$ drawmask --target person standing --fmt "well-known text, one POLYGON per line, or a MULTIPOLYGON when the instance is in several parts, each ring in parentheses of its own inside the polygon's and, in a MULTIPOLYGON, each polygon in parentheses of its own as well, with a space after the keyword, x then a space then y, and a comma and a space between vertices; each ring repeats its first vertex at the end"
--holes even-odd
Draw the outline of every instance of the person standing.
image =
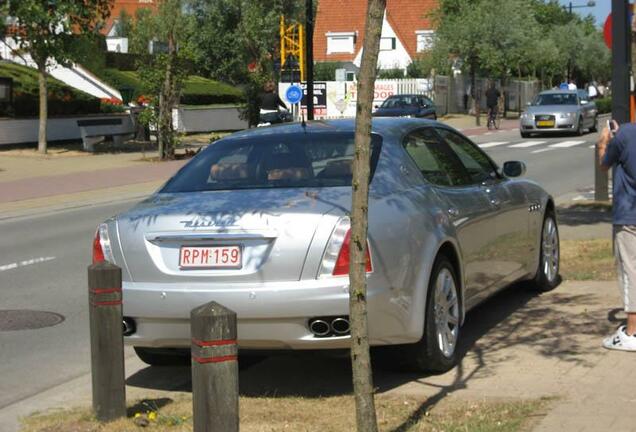
POLYGON ((575 80, 569 80, 568 86, 568 90, 572 90, 576 91, 577 90, 577 86, 574 81, 575 80))
POLYGON ((627 351, 636 351, 636 124, 624 124, 619 128, 617 123, 612 120, 615 136, 607 127, 602 131, 598 144, 598 156, 602 169, 613 168, 613 224, 614 250, 617 266, 619 288, 624 304, 624 309, 627 315, 627 325, 621 325, 614 333, 603 340, 603 346, 608 349, 613 349, 627 351))

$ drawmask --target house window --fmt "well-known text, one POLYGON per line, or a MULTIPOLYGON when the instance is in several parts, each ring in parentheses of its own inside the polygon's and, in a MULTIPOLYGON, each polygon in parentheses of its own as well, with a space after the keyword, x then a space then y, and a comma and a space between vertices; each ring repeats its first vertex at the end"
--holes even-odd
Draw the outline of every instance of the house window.
POLYGON ((396 38, 394 37, 382 37, 380 41, 380 50, 383 51, 395 50, 396 48, 396 38))
POLYGON ((434 39, 434 30, 420 30, 416 32, 417 44, 417 52, 423 52, 428 50, 432 48, 434 39))
POLYGON ((327 54, 338 53, 354 53, 355 39, 355 32, 340 32, 338 33, 326 33, 327 41, 327 54))

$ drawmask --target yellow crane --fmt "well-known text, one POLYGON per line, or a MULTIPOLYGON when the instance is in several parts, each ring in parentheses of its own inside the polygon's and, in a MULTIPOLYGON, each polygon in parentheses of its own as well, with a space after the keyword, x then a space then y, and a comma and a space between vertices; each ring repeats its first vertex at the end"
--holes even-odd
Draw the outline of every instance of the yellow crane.
POLYGON ((300 80, 305 82, 305 44, 304 25, 297 23, 289 24, 285 22, 285 16, 280 16, 280 52, 281 72, 285 70, 300 70, 300 80), (297 61, 298 69, 290 65, 286 65, 291 57, 297 61))

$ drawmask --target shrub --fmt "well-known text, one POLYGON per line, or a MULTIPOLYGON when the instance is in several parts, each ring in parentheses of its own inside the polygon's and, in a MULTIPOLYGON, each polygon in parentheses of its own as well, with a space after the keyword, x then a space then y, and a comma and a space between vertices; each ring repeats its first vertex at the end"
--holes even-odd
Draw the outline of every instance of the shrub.
POLYGON ((314 65, 314 81, 335 81, 335 73, 336 69, 342 68, 342 63, 338 62, 316 62, 314 65))
POLYGON ((603 97, 605 98, 600 98, 595 100, 595 101, 598 111, 599 114, 610 113, 612 109, 611 104, 612 106, 612 98, 610 97, 603 97))
MULTIPOLYGON (((13 78, 13 107, 3 104, 0 108, 0 116, 35 117, 39 116, 39 91, 37 70, 12 63, 0 63, 0 76, 13 78)), ((48 116, 87 114, 100 113, 100 101, 92 96, 69 87, 56 79, 48 78, 48 116)))
POLYGON ((404 70, 397 68, 392 69, 378 70, 378 79, 401 79, 405 78, 404 70))

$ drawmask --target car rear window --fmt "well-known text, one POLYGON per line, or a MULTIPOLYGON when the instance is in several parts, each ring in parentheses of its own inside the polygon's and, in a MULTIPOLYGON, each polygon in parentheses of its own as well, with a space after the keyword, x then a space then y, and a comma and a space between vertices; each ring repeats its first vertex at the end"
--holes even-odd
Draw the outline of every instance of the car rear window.
MULTIPOLYGON (((324 187, 351 186, 354 149, 354 133, 335 132, 331 133, 315 133, 282 134, 266 136, 258 136, 221 140, 211 145, 177 173, 160 191, 169 193, 220 190, 271 188, 324 187)), ((379 157, 382 140, 380 136, 373 134, 371 144, 371 175, 372 177, 379 157)))

